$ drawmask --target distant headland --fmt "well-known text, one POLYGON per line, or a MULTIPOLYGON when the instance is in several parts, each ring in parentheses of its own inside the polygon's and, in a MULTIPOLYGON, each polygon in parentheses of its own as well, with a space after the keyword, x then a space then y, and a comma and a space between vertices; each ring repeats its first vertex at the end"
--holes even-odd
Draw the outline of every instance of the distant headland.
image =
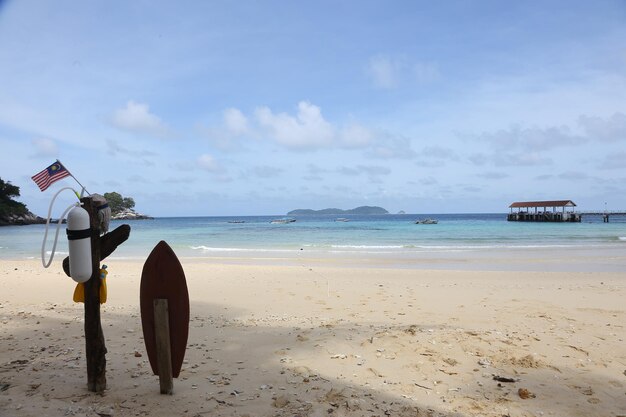
POLYGON ((286 214, 290 216, 303 215, 349 215, 353 214, 362 215, 377 215, 388 214, 389 212, 385 209, 381 207, 373 206, 362 206, 352 209, 345 210, 336 208, 329 208, 320 210, 306 209, 300 209, 292 210, 286 214))

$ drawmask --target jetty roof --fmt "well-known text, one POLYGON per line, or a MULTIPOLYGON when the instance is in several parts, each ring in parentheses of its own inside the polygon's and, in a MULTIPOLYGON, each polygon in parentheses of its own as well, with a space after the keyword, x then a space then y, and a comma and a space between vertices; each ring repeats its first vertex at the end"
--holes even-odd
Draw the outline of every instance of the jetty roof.
POLYGON ((518 208, 541 207, 574 207, 577 205, 573 201, 569 200, 556 200, 552 201, 540 201, 518 202, 514 202, 508 207, 513 208, 518 208))

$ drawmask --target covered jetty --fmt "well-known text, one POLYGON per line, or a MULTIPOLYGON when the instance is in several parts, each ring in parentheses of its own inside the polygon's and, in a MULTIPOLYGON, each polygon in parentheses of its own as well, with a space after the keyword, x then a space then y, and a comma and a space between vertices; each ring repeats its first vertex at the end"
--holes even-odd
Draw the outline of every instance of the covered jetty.
POLYGON ((542 201, 514 202, 509 206, 510 212, 507 217, 507 221, 545 222, 581 222, 581 214, 574 212, 575 203, 570 200, 555 200, 553 201, 542 201))

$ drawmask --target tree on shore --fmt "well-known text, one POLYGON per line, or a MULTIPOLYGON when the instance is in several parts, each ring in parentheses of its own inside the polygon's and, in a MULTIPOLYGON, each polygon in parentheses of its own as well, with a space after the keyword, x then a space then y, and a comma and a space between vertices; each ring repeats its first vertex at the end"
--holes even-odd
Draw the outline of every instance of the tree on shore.
POLYGON ((20 192, 19 187, 14 185, 9 181, 6 182, 0 178, 0 217, 4 218, 5 217, 19 215, 20 216, 29 212, 24 204, 13 200, 14 197, 20 197, 20 192))
POLYGON ((104 193, 104 197, 107 201, 111 210, 112 215, 117 214, 125 210, 130 210, 135 207, 135 203, 132 197, 124 197, 120 194, 116 192, 111 192, 109 193, 104 193))

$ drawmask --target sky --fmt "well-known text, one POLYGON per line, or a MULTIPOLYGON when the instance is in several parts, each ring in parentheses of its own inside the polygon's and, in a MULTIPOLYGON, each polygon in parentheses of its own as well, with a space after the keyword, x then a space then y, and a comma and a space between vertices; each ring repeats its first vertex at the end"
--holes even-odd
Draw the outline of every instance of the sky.
MULTIPOLYGON (((69 177, 41 192, 30 178, 58 158, 91 193, 117 192, 135 200, 137 211, 155 216, 192 216, 282 214, 297 208, 349 208, 372 204, 394 212, 421 213, 506 212, 513 201, 572 199, 581 210, 626 210, 626 1, 414 1, 324 0, 312 2, 276 1, 71 1, 0 0, 0 178, 20 187, 20 200, 34 213, 44 216, 54 193, 64 186, 79 186, 69 177)), ((69 192, 59 198, 58 211, 73 201, 69 192)))

